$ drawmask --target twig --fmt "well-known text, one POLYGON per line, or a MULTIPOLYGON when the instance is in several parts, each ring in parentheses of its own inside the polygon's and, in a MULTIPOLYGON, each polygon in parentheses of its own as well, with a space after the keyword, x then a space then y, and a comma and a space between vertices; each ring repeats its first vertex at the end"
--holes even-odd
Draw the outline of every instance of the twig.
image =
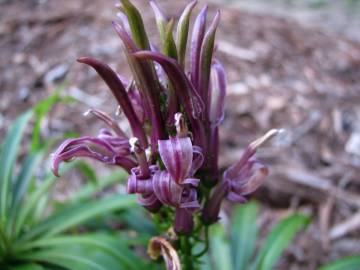
POLYGON ((330 239, 336 239, 341 237, 359 228, 360 228, 360 211, 357 212, 357 213, 348 219, 334 226, 330 231, 330 239))

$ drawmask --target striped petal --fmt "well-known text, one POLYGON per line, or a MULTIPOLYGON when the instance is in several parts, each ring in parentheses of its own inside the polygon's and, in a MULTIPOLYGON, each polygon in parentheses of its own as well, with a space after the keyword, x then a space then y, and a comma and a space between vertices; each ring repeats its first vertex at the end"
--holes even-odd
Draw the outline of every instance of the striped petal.
POLYGON ((172 137, 168 140, 158 140, 159 152, 162 160, 167 170, 176 183, 180 184, 189 174, 192 167, 193 157, 193 148, 192 143, 189 137, 181 138, 176 137, 172 137))

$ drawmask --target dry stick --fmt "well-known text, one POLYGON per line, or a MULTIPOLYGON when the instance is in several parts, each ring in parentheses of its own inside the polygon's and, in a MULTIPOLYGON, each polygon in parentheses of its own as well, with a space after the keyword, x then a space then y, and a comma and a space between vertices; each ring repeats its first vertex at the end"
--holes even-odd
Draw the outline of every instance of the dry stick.
POLYGON ((347 234, 348 233, 360 228, 360 211, 358 211, 358 212, 343 222, 340 223, 334 226, 330 231, 330 238, 331 240, 339 238, 347 234))
POLYGON ((328 195, 333 195, 337 199, 344 201, 350 205, 360 207, 360 199, 359 195, 351 192, 346 191, 331 184, 331 180, 322 178, 307 172, 301 169, 287 168, 285 166, 281 166, 281 168, 277 167, 272 169, 280 175, 285 176, 285 179, 291 182, 309 187, 325 193, 328 195))

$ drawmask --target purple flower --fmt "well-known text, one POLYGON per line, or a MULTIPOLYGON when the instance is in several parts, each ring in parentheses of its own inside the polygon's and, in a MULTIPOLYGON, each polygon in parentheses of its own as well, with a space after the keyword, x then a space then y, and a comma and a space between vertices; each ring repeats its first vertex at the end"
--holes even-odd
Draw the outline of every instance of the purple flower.
MULTIPOLYGON (((196 171, 201 166, 203 159, 202 151, 197 147, 193 146, 189 137, 178 137, 184 135, 184 122, 181 114, 176 114, 176 120, 178 132, 178 136, 172 137, 168 140, 159 140, 158 144, 160 156, 162 161, 165 166, 166 170, 162 171, 156 166, 149 167, 150 172, 142 173, 147 169, 134 168, 129 178, 127 187, 128 193, 134 193, 141 194, 142 198, 152 196, 155 202, 154 196, 163 204, 176 208, 176 216, 174 226, 175 231, 182 233, 189 233, 192 229, 193 225, 192 216, 192 212, 196 211, 200 206, 197 197, 197 192, 196 188, 199 184, 200 180, 193 177, 196 171)), ((137 153, 139 164, 141 164, 139 156, 144 154, 137 145, 134 152, 137 153)), ((144 201, 140 201, 145 207, 144 201)))
POLYGON ((239 161, 224 171, 222 182, 214 190, 213 195, 207 203, 206 203, 202 212, 202 219, 205 224, 211 224, 217 222, 222 200, 225 198, 233 202, 243 203, 246 202, 246 195, 248 195, 255 191, 265 180, 265 179, 268 174, 268 168, 260 162, 254 157, 257 149, 265 142, 279 132, 278 130, 271 130, 259 139, 251 143, 245 150, 239 161))
POLYGON ((59 177, 59 166, 61 162, 67 162, 78 157, 86 157, 98 160, 106 164, 119 166, 130 172, 131 168, 136 167, 136 162, 130 154, 130 146, 126 135, 111 117, 100 111, 95 109, 91 109, 86 114, 92 114, 108 125, 113 131, 113 132, 107 129, 102 129, 97 137, 90 136, 86 136, 79 138, 65 140, 59 147, 57 151, 53 154, 52 163, 52 170, 55 175, 59 177))
POLYGON ((226 76, 223 66, 214 56, 216 50, 215 37, 221 14, 217 11, 211 22, 207 20, 207 7, 203 8, 195 20, 191 36, 189 30, 191 13, 198 1, 192 1, 186 6, 177 24, 173 18, 168 18, 155 0, 148 1, 154 11, 161 44, 153 45, 147 35, 141 14, 129 0, 121 0, 118 16, 121 22, 113 22, 113 26, 120 39, 132 73, 131 79, 125 78, 118 74, 106 64, 96 59, 87 57, 78 58, 78 62, 87 64, 95 70, 107 85, 129 123, 132 133, 130 137, 120 128, 116 121, 101 111, 92 109, 87 112, 104 122, 108 129, 101 130, 97 137, 87 136, 66 140, 54 154, 52 165, 53 173, 58 176, 59 164, 80 157, 86 157, 101 161, 106 164, 122 167, 130 173, 127 184, 127 193, 137 194, 139 203, 152 213, 156 213, 163 207, 175 209, 174 230, 179 234, 190 234, 194 227, 193 217, 202 206, 201 216, 204 223, 211 224, 217 220, 223 199, 241 203, 246 201, 246 196, 255 191, 263 182, 268 173, 268 168, 255 158, 256 149, 268 139, 276 134, 278 130, 273 130, 249 145, 238 162, 229 168, 221 175, 218 165, 219 147, 219 127, 223 120, 225 112, 226 76), (185 60, 188 43, 189 61, 185 60), (186 67, 189 62, 189 71, 186 67))

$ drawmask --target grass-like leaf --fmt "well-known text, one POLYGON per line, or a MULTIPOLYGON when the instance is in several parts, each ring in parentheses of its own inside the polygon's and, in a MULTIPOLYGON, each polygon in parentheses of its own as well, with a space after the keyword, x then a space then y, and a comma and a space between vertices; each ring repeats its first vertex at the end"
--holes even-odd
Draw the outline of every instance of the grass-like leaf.
POLYGON ((289 244, 297 232, 301 229, 305 227, 309 222, 309 217, 301 214, 294 214, 281 221, 272 229, 270 233, 267 237, 264 244, 261 249, 256 259, 252 269, 261 270, 268 270, 273 269, 273 267, 285 249, 289 244))
POLYGON ((210 249, 211 253, 213 256, 211 258, 212 262, 213 270, 219 270, 217 269, 226 270, 231 270, 233 269, 231 257, 230 246, 228 241, 226 241, 224 228, 219 224, 216 224, 210 227, 210 236, 211 234, 210 243, 210 249))
POLYGON ((22 239, 22 241, 32 239, 40 235, 49 237, 65 231, 71 227, 79 225, 90 219, 107 212, 117 209, 127 208, 136 205, 136 200, 134 196, 128 195, 113 195, 115 196, 107 197, 97 201, 93 201, 82 203, 75 205, 71 205, 54 214, 50 216, 27 233, 22 239))
POLYGON ((231 224, 230 238, 231 244, 232 261, 233 261, 234 270, 246 270, 253 255, 255 250, 255 246, 257 234, 257 229, 256 222, 258 211, 258 204, 254 202, 250 202, 248 203, 237 207, 234 212, 231 224))
POLYGON ((116 261, 118 265, 124 266, 124 269, 135 270, 139 269, 145 265, 141 259, 137 258, 134 254, 126 245, 122 244, 121 240, 114 236, 99 235, 89 234, 91 235, 71 236, 61 236, 57 237, 40 239, 22 247, 24 249, 41 248, 50 249, 55 248, 59 248, 63 247, 64 249, 69 246, 75 246, 79 245, 88 247, 90 249, 97 249, 102 251, 113 257, 116 261))
POLYGON ((19 117, 12 126, 8 132, 4 141, 3 142, 2 150, 0 154, 0 222, 4 225, 8 217, 8 213, 10 204, 12 200, 12 194, 10 190, 10 187, 13 176, 13 169, 16 159, 17 153, 24 130, 33 113, 31 110, 30 110, 19 117))
POLYGON ((79 256, 71 250, 61 249, 57 250, 56 248, 52 250, 40 251, 30 253, 21 257, 22 260, 38 261, 52 264, 60 266, 70 270, 108 270, 100 264, 88 257, 83 256, 79 256))
POLYGON ((349 256, 344 258, 343 258, 330 263, 326 265, 319 268, 319 270, 359 270, 360 268, 360 256, 349 256))
POLYGON ((44 270, 44 269, 41 265, 37 264, 25 264, 21 265, 8 268, 10 269, 8 270, 44 270))

